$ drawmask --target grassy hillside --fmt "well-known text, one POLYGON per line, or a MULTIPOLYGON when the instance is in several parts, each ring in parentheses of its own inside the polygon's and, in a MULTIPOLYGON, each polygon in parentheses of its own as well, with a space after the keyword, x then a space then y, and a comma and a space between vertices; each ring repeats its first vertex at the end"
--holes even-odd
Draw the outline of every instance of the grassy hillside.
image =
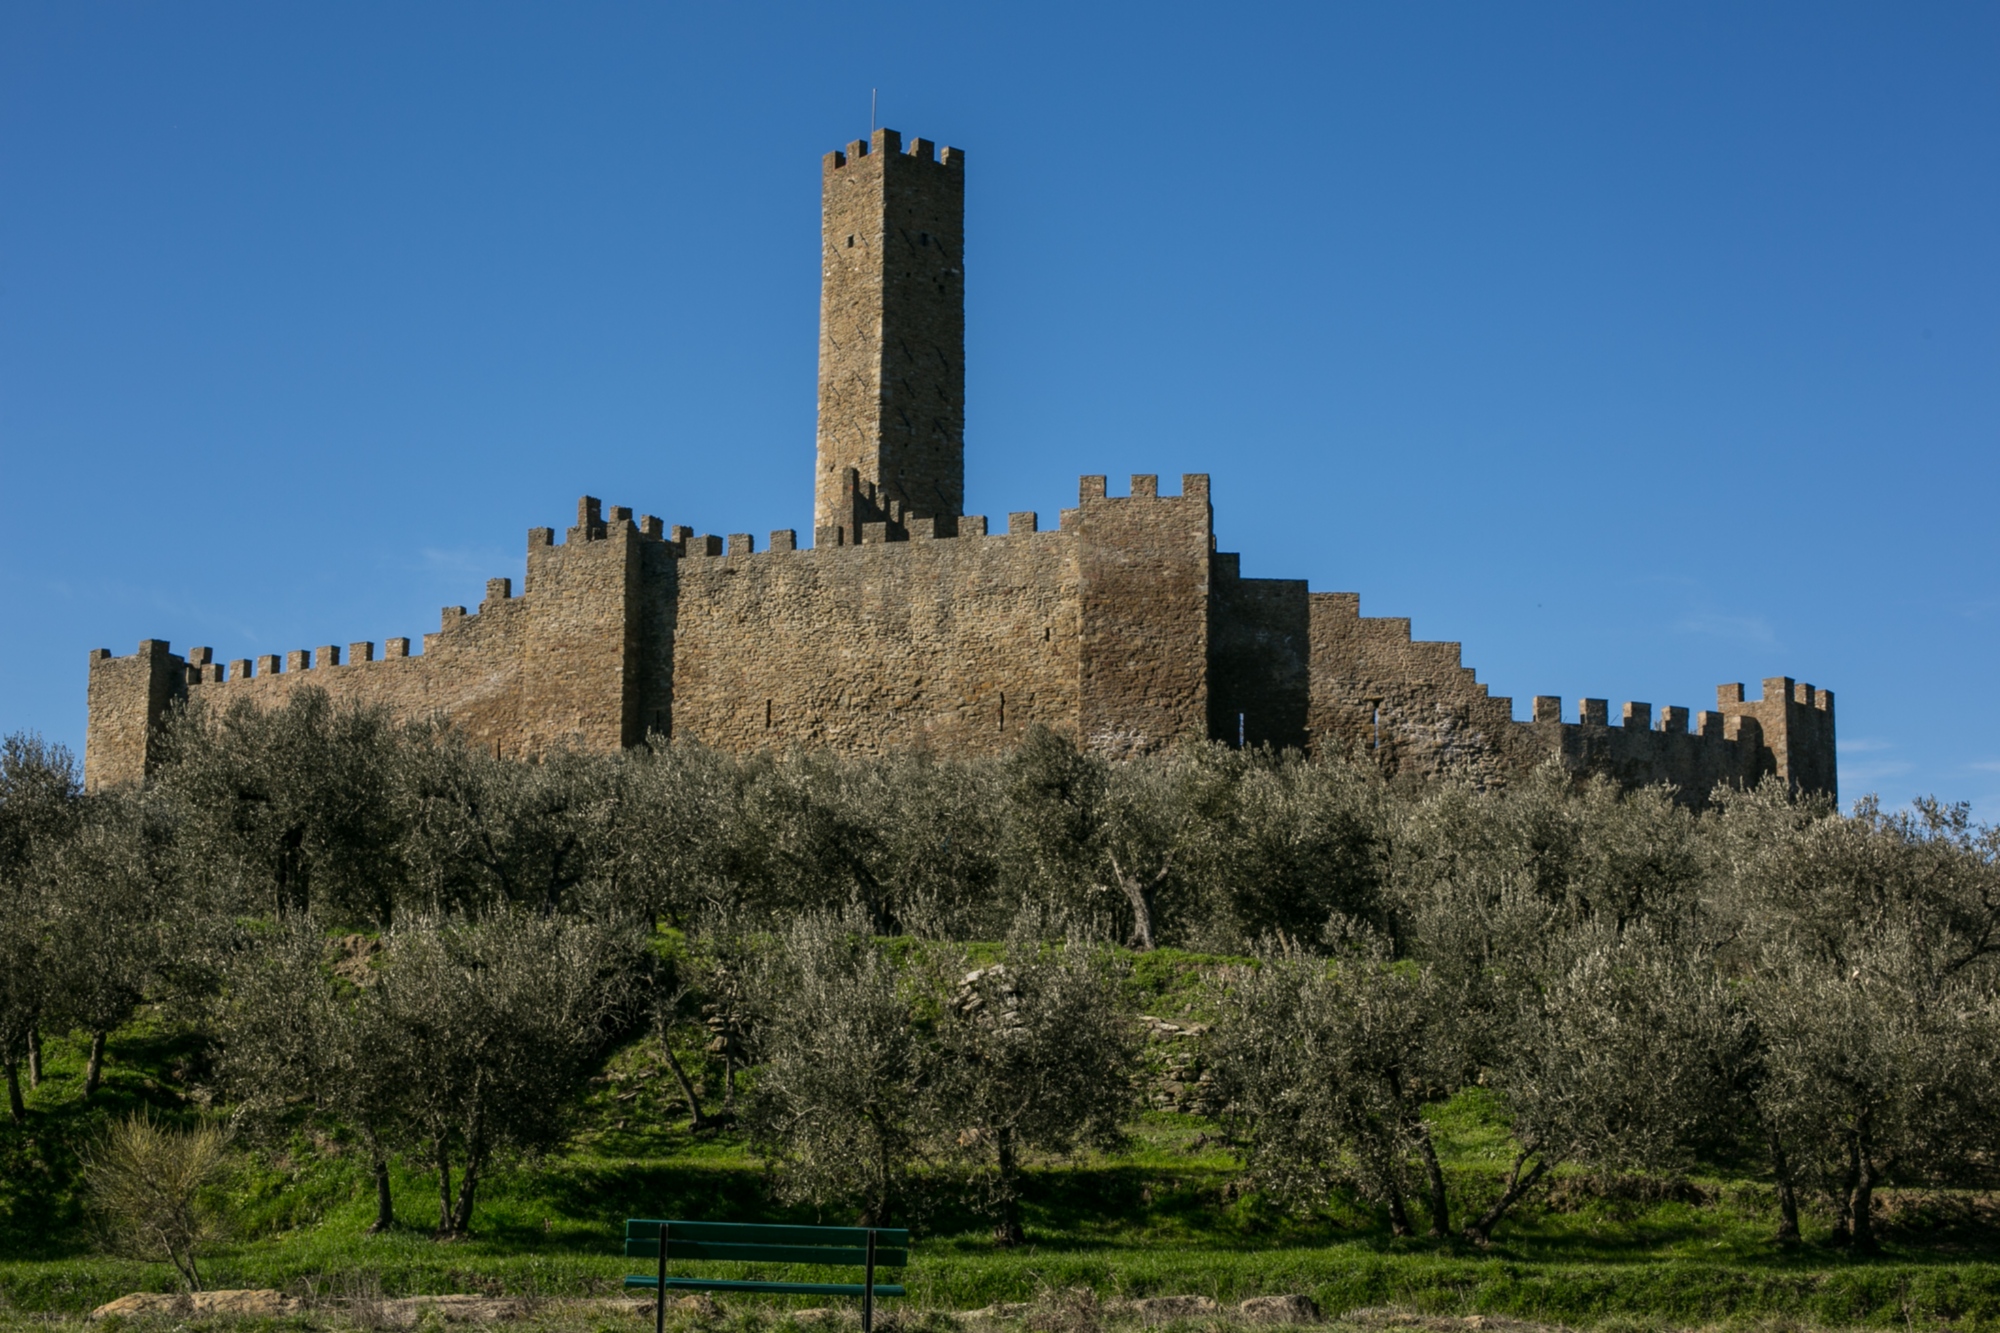
MULTIPOLYGON (((1306 1217, 1279 1212, 1257 1193, 1213 1121, 1173 1108, 1165 1080, 1189 1049, 1169 1033, 1151 1046, 1156 1095, 1123 1152, 1036 1163, 1026 1189, 1027 1246, 996 1251, 969 1185, 941 1169, 922 1174, 910 1221, 919 1236, 907 1281, 920 1307, 963 1309, 1083 1284, 1105 1297, 1199 1292, 1223 1299, 1303 1291, 1329 1312, 1388 1304, 1588 1323, 1622 1315, 1691 1324, 1775 1314, 1831 1325, 2000 1327, 2000 1201, 1959 1194, 1886 1194, 1882 1253, 1863 1260, 1826 1246, 1827 1219, 1808 1215, 1806 1243, 1787 1252, 1773 1245, 1775 1199, 1756 1162, 1712 1161, 1686 1180, 1559 1174, 1480 1251, 1455 1241, 1395 1240, 1376 1211, 1350 1202, 1306 1217)), ((395 1233, 366 1235, 373 1199, 363 1160, 338 1140, 249 1141, 227 1190, 232 1234, 203 1265, 210 1286, 265 1286, 325 1293, 613 1294, 628 1263, 618 1255, 618 1226, 627 1215, 847 1222, 788 1211, 770 1202, 764 1164, 729 1130, 693 1137, 656 1045, 642 1038, 619 1049, 593 1087, 568 1150, 543 1162, 508 1162, 482 1194, 473 1237, 443 1245, 428 1238, 436 1216, 435 1179, 398 1164, 395 1233)), ((147 1105, 170 1115, 196 1112, 200 1050, 152 1016, 113 1035, 106 1085, 89 1106, 80 1099, 84 1053, 74 1042, 50 1041, 47 1078, 30 1093, 26 1128, 0 1127, 0 1309, 76 1313, 126 1291, 171 1289, 169 1269, 106 1254, 77 1193, 78 1153, 105 1119, 147 1105)), ((1509 1148, 1495 1105, 1476 1090, 1437 1110, 1435 1124, 1456 1194, 1470 1205, 1498 1189, 1509 1148)), ((1143 959, 1132 983, 1144 1011, 1183 1023, 1201 1018, 1203 959, 1163 952, 1143 959)))

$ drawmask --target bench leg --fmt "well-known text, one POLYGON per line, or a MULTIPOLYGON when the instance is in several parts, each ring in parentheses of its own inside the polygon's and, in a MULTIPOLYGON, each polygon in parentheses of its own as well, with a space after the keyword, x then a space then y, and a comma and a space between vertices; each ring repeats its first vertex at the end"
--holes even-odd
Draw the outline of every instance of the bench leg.
POLYGON ((876 1241, 876 1231, 872 1229, 867 1232, 864 1286, 862 1301, 862 1333, 872 1333, 873 1292, 875 1269, 876 1241))
POLYGON ((656 1294, 656 1326, 655 1333, 664 1333, 664 1306, 665 1282, 667 1267, 669 1223, 662 1221, 658 1238, 658 1249, 659 1253, 656 1294))

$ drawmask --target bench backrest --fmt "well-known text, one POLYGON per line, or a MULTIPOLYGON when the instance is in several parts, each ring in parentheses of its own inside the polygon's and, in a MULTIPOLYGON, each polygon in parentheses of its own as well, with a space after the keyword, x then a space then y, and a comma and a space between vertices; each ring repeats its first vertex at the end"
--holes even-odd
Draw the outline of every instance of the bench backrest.
MULTIPOLYGON (((667 1227, 667 1260, 723 1261, 862 1266, 867 1262, 868 1228, 725 1223, 671 1220, 627 1219, 625 1237, 625 1256, 658 1259, 660 1227, 667 1227)), ((873 1229, 876 1240, 875 1265, 900 1268, 908 1263, 908 1230, 879 1228, 873 1229)))

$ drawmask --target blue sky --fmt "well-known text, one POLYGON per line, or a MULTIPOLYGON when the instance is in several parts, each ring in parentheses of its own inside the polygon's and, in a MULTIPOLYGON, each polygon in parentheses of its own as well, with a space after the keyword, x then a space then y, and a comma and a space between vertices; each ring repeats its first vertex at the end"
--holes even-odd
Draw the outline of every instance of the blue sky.
POLYGON ((1079 473, 1212 473, 1220 540, 1253 576, 1303 577, 1446 640, 1523 716, 1534 693, 1708 707, 1717 683, 1786 673, 1836 690, 1844 796, 1941 794, 2000 821, 2000 549, 2000 6, 1963 5, 1187 5, 41 4, 0 1, 0 730, 30 728, 81 749, 87 650, 156 636, 233 657, 434 630, 440 605, 477 602, 487 577, 521 573, 527 528, 563 525, 583 492, 714 533, 811 526, 819 154, 867 132, 871 87, 884 124, 964 147, 968 158, 968 508, 990 514, 1073 504, 1079 473))

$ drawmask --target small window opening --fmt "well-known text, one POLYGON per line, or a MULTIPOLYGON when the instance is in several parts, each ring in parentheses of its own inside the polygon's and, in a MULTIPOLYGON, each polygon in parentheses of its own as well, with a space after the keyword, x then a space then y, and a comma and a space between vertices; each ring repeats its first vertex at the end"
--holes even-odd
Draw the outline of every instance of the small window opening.
POLYGON ((1373 730, 1372 749, 1379 750, 1381 746, 1381 723, 1380 710, 1379 705, 1374 707, 1372 720, 1373 730))
POLYGON ((1237 741, 1239 749, 1245 748, 1246 733, 1247 729, 1246 722, 1247 715, 1239 711, 1238 720, 1238 734, 1237 741))
POLYGON ((767 729, 773 725, 774 708, 772 700, 767 699, 766 703, 765 712, 764 724, 767 729))
POLYGON ((927 231, 920 233, 920 246, 927 248, 930 244, 931 237, 927 231))
POLYGON ((1043 642, 1050 642, 1052 637, 1052 632, 1051 627, 1044 626, 1043 635, 1043 642))
POLYGON ((1000 729, 1004 731, 1005 723, 1006 697, 1003 691, 998 697, 998 720, 1000 729))
POLYGON ((848 248, 853 248, 855 244, 855 236, 851 234, 847 237, 846 244, 848 248))

